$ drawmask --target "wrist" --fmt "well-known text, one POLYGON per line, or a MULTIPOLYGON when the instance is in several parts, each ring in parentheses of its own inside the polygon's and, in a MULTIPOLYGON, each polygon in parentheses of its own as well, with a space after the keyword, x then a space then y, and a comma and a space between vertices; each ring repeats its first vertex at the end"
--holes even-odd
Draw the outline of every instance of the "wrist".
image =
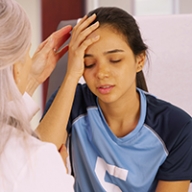
POLYGON ((66 73, 65 78, 65 80, 76 83, 76 85, 79 81, 81 77, 82 76, 77 76, 70 73, 66 73))
POLYGON ((31 76, 29 76, 28 83, 27 84, 25 92, 26 91, 31 97, 35 91, 40 84, 40 83, 35 80, 37 79, 35 79, 31 76))

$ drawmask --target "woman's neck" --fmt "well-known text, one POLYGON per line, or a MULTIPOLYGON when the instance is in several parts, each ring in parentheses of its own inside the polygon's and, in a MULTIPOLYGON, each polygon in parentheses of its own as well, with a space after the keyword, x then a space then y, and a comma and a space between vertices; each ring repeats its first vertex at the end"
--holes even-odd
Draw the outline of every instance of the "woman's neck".
POLYGON ((136 126, 139 120, 140 114, 140 97, 138 92, 135 92, 135 94, 125 100, 120 100, 120 101, 108 104, 109 103, 104 103, 101 101, 99 101, 99 103, 105 118, 112 132, 118 137, 122 137, 126 135, 132 131, 136 126))

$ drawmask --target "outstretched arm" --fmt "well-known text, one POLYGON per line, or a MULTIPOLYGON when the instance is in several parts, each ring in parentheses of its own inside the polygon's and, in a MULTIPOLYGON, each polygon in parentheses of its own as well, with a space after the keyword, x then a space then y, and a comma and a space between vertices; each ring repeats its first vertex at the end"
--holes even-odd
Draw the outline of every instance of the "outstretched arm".
POLYGON ((94 30, 98 28, 99 24, 98 22, 90 26, 89 26, 95 19, 96 15, 92 15, 88 19, 86 15, 74 28, 72 32, 71 39, 69 46, 68 58, 67 71, 65 77, 57 94, 54 100, 49 109, 40 123, 36 130, 41 140, 54 143, 59 150, 62 144, 62 143, 66 141, 67 134, 66 129, 71 109, 74 98, 76 87, 80 78, 83 74, 84 70, 84 53, 88 46, 97 41, 100 37, 93 37, 87 38, 94 30))
POLYGON ((189 189, 190 181, 186 180, 187 181, 183 180, 185 181, 159 181, 155 192, 170 192, 174 191, 175 192, 188 192, 189 189))

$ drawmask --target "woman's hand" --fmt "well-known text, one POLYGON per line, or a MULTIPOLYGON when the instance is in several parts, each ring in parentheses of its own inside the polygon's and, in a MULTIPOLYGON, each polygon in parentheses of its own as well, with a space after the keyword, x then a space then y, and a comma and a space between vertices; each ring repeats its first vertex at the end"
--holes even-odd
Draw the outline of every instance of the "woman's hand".
POLYGON ((46 40, 41 43, 34 54, 32 58, 32 63, 31 70, 29 75, 29 79, 26 91, 27 92, 28 92, 31 96, 36 89, 36 88, 48 78, 54 69, 59 59, 66 53, 68 49, 68 45, 62 48, 61 47, 67 40, 70 36, 70 31, 72 30, 72 26, 66 26, 61 29, 51 34, 46 40))
POLYGON ((99 40, 99 36, 92 37, 88 37, 89 35, 99 27, 99 22, 97 22, 92 25, 89 25, 95 20, 96 16, 94 13, 93 15, 89 17, 85 16, 81 19, 73 29, 71 39, 69 45, 68 58, 68 62, 67 71, 66 75, 68 75, 72 76, 78 80, 83 75, 84 69, 84 59, 85 51, 90 45, 99 40))

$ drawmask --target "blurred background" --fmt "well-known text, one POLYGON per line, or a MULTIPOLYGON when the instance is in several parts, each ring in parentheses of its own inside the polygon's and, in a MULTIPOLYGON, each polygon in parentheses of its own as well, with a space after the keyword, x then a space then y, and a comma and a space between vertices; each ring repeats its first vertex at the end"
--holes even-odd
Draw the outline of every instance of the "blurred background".
MULTIPOLYGON (((33 35, 32 42, 31 54, 33 54, 40 42, 46 39, 50 34, 56 30, 58 25, 60 21, 65 20, 77 19, 83 16, 91 10, 100 6, 116 6, 121 8, 127 11, 133 15, 137 17, 150 16, 165 15, 192 14, 192 0, 129 0, 73 0, 26 0, 17 0, 22 6, 26 11, 31 22, 32 26, 32 30, 33 35)), ((38 113, 33 119, 31 123, 33 128, 36 127, 42 114, 46 100, 47 88, 49 79, 41 86, 40 86, 33 96, 35 101, 38 103, 41 109, 38 113)))

